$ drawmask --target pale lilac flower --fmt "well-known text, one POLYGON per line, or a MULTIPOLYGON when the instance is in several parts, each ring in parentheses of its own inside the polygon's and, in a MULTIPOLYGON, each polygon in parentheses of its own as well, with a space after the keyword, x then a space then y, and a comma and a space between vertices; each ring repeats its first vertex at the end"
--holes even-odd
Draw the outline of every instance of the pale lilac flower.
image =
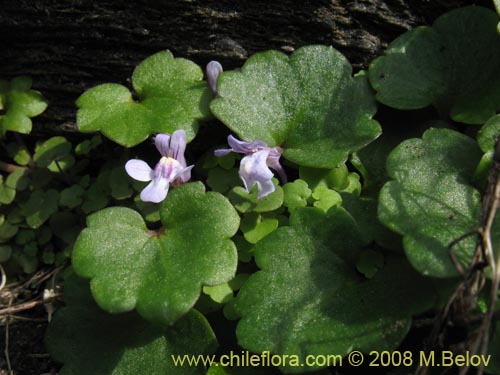
POLYGON ((217 81, 219 74, 223 72, 223 70, 222 66, 219 62, 215 61, 211 61, 207 64, 206 69, 207 80, 212 92, 216 95, 217 95, 217 91, 216 87, 217 85, 217 81))
POLYGON ((274 192, 275 188, 272 182, 273 173, 269 167, 276 171, 281 179, 282 183, 286 183, 287 179, 286 175, 279 161, 283 150, 277 146, 271 148, 265 142, 258 140, 251 142, 240 141, 231 135, 228 138, 228 143, 231 148, 215 150, 215 155, 220 157, 228 154, 232 152, 244 154, 245 156, 240 163, 239 175, 243 182, 248 193, 256 183, 258 190, 258 199, 262 198, 274 192))
POLYGON ((155 144, 162 157, 152 170, 147 163, 141 160, 135 159, 127 161, 125 168, 129 176, 140 181, 151 181, 142 191, 140 195, 141 200, 147 202, 159 203, 166 198, 170 185, 175 186, 185 183, 190 180, 192 165, 187 168, 184 153, 186 146, 186 135, 184 130, 175 130, 170 138, 169 134, 158 134, 155 138, 155 144))

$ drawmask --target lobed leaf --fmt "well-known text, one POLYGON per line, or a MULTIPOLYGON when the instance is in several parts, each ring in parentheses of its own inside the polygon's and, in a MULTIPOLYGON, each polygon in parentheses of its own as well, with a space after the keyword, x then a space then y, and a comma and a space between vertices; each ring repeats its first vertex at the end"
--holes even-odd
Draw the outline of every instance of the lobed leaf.
POLYGON ((215 336, 208 323, 202 315, 194 310, 189 313, 174 325, 169 327, 151 325, 134 313, 119 315, 110 315, 99 309, 92 300, 87 285, 82 286, 80 281, 67 279, 65 285, 65 299, 68 306, 58 310, 49 326, 46 340, 48 348, 54 359, 64 364, 59 375, 83 375, 89 374, 112 375, 146 374, 155 375, 172 374, 177 375, 203 375, 206 371, 203 365, 194 366, 175 366, 172 355, 181 357, 185 355, 207 355, 213 353, 217 345, 215 336))
POLYGON ((271 147, 278 145, 284 149, 283 157, 300 165, 321 168, 334 168, 346 161, 348 154, 361 148, 379 136, 381 132, 380 126, 372 117, 377 109, 372 92, 367 83, 367 79, 362 75, 352 77, 352 67, 342 54, 331 47, 321 46, 308 46, 299 49, 289 57, 277 51, 258 53, 249 58, 240 71, 223 72, 218 81, 218 97, 210 104, 213 114, 245 141, 263 140, 271 147))
POLYGON ((384 55, 376 59, 370 64, 369 77, 373 88, 377 91, 376 98, 382 103, 398 109, 417 109, 432 105, 444 114, 448 114, 453 120, 470 124, 482 124, 500 109, 500 36, 496 31, 498 16, 490 10, 482 7, 471 6, 450 11, 437 19, 431 27, 418 27, 405 33, 390 44, 384 55))
POLYGON ((143 317, 156 322, 171 324, 187 312, 196 303, 203 285, 217 285, 228 281, 234 277, 237 264, 237 249, 230 239, 236 232, 239 225, 239 216, 226 198, 215 192, 205 193, 202 183, 189 183, 172 190, 160 207, 160 218, 164 227, 157 232, 148 230, 141 215, 133 210, 122 207, 108 208, 89 216, 87 226, 76 240, 73 256, 73 267, 78 274, 91 280, 92 292, 97 302, 103 309, 113 313, 129 311, 136 308, 143 317))
MULTIPOLYGON (((254 252, 256 262, 261 270, 251 276, 240 291, 235 306, 242 317, 237 327, 238 341, 245 349, 256 352, 267 350, 274 354, 297 355, 303 365, 308 355, 346 354, 354 349, 364 351, 394 349, 408 332, 412 315, 428 308, 433 296, 428 282, 411 269, 403 257, 389 254, 385 256, 385 264, 368 280, 356 271, 357 260, 363 248, 361 237, 351 216, 341 208, 333 208, 326 213, 314 208, 298 208, 292 214, 289 227, 281 227, 256 244, 254 252)), ((303 372, 305 367, 284 367, 285 372, 303 372)))
MULTIPOLYGON (((387 160, 387 172, 393 180, 385 184, 380 193, 378 212, 379 219, 388 227, 404 236, 403 243, 408 259, 419 272, 436 277, 450 277, 457 276, 457 271, 448 254, 448 247, 451 242, 477 227, 480 213, 481 199, 479 192, 471 186, 471 179, 481 156, 481 151, 474 140, 460 133, 446 129, 431 129, 424 133, 422 139, 410 139, 403 142, 392 151, 387 160)), ((475 247, 475 237, 468 237, 453 246, 453 252, 460 263, 465 267, 470 260, 475 247)))
POLYGON ((42 113, 47 107, 47 102, 39 92, 31 89, 32 82, 30 77, 25 76, 15 77, 11 82, 0 80, 0 108, 4 113, 0 115, 0 134, 3 135, 8 131, 14 131, 26 134, 30 133, 32 128, 32 123, 30 119, 42 113))
POLYGON ((211 97, 210 91, 207 85, 203 80, 203 72, 197 65, 186 59, 176 58, 168 51, 163 51, 149 57, 139 64, 132 75, 132 85, 139 98, 136 102, 128 89, 122 85, 110 83, 99 85, 89 90, 79 97, 76 103, 78 107, 77 118, 78 127, 81 132, 89 132, 100 131, 107 137, 125 147, 132 147, 145 140, 149 135, 159 133, 167 133, 171 134, 178 129, 185 129, 188 141, 192 140, 196 134, 198 127, 198 121, 209 115, 208 104, 211 97))

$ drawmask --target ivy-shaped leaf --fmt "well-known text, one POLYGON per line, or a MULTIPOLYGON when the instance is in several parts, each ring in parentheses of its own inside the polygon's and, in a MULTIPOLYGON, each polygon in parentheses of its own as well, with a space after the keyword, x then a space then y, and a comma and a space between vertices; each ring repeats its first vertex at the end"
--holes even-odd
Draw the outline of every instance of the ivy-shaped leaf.
POLYGON ((235 187, 228 192, 228 198, 238 211, 243 213, 250 212, 269 212, 278 209, 283 203, 283 190, 279 185, 277 179, 272 180, 276 190, 272 193, 260 199, 257 199, 258 193, 257 185, 256 187, 255 184, 249 194, 246 189, 240 186, 235 187))
POLYGON ((449 114, 453 120, 471 124, 482 124, 500 109, 500 36, 496 31, 498 16, 490 10, 482 7, 464 7, 450 12, 438 18, 431 27, 419 27, 405 33, 389 45, 385 55, 373 61, 369 70, 370 81, 377 93, 376 97, 382 103, 400 109, 417 109, 432 105, 444 114, 449 114))
POLYGON ((215 337, 208 323, 201 314, 193 310, 171 327, 154 326, 133 313, 118 315, 110 315, 98 308, 92 300, 87 285, 80 286, 81 282, 67 278, 65 284, 65 300, 68 306, 58 310, 50 324, 47 335, 47 346, 54 359, 64 364, 59 375, 86 375, 90 374, 109 375, 124 375, 137 374, 160 375, 170 374, 177 375, 203 375, 206 371, 204 366, 175 365, 172 356, 177 356, 181 358, 185 355, 208 355, 213 353, 217 345, 215 337))
POLYGON ((244 141, 263 140, 271 147, 278 145, 284 149, 284 157, 300 165, 322 168, 333 168, 345 161, 348 154, 361 148, 376 138, 381 132, 379 124, 371 118, 377 110, 373 95, 364 75, 352 76, 352 67, 342 54, 331 47, 321 46, 307 46, 299 49, 289 57, 277 51, 258 53, 249 58, 240 71, 225 72, 218 78, 218 97, 211 104, 211 111, 244 141))
MULTIPOLYGON (((451 242, 477 227, 480 210, 480 193, 469 184, 482 152, 474 140, 460 133, 446 129, 431 129, 424 133, 422 139, 412 139, 405 141, 393 150, 387 160, 387 172, 393 180, 385 184, 380 193, 378 212, 380 220, 388 227, 404 236, 403 242, 406 253, 411 263, 419 272, 436 277, 449 277, 456 276, 457 272, 448 254, 448 247, 451 242)), ((453 249, 453 253, 463 266, 467 266, 475 247, 475 240, 473 236, 460 241, 453 249)))
POLYGON ((303 207, 307 207, 307 201, 310 197, 312 193, 311 189, 309 189, 308 184, 304 180, 298 179, 293 182, 287 183, 283 186, 284 196, 284 205, 288 208, 289 212, 293 212, 296 208, 303 207))
POLYGON ((125 147, 131 147, 145 140, 149 135, 157 133, 167 133, 171 134, 178 129, 184 129, 189 141, 194 138, 198 128, 198 121, 209 115, 208 104, 212 95, 207 85, 203 80, 203 73, 199 66, 188 60, 174 57, 169 51, 163 51, 149 57, 139 64, 132 75, 132 85, 139 99, 135 101, 127 87, 117 84, 108 83, 94 87, 83 94, 76 103, 79 108, 77 115, 77 121, 80 132, 89 132, 100 131, 107 137, 125 147))
POLYGON ((108 208, 91 215, 87 222, 88 227, 82 231, 75 244, 73 256, 73 267, 79 275, 91 279, 92 292, 98 304, 104 309, 113 313, 129 311, 136 308, 141 315, 149 320, 171 324, 183 315, 196 303, 203 285, 217 285, 228 281, 234 277, 237 264, 237 249, 230 239, 236 232, 239 225, 239 216, 227 199, 218 193, 211 192, 205 193, 202 183, 189 183, 172 190, 160 208, 161 221, 164 226, 158 233, 148 230, 140 214, 128 208, 120 207, 108 208))
MULTIPOLYGON (((385 263, 371 279, 367 279, 356 271, 356 263, 363 245, 352 217, 343 208, 333 208, 327 214, 316 208, 302 208, 294 211, 290 220, 291 226, 279 228, 257 244, 254 250, 255 260, 261 271, 252 275, 242 288, 237 298, 235 307, 242 317, 237 327, 238 342, 247 350, 258 352, 268 350, 275 354, 297 355, 303 365, 308 355, 346 354, 352 350, 388 350, 396 348, 408 331, 412 315, 428 308, 432 298, 430 283, 413 271, 403 257, 389 254, 385 256, 385 263)), ((285 367, 284 372, 303 372, 305 367, 285 367)))
POLYGON ((255 212, 251 212, 244 215, 241 221, 240 228, 243 233, 245 239, 252 244, 256 243, 269 234, 277 228, 279 224, 279 220, 274 217, 269 217, 255 212))
POLYGON ((8 131, 14 131, 26 134, 30 133, 32 128, 32 123, 30 119, 42 113, 47 107, 47 102, 38 91, 31 90, 32 81, 30 77, 24 76, 14 78, 11 82, 0 80, 0 109, 5 113, 0 115, 0 135, 4 134, 8 131))

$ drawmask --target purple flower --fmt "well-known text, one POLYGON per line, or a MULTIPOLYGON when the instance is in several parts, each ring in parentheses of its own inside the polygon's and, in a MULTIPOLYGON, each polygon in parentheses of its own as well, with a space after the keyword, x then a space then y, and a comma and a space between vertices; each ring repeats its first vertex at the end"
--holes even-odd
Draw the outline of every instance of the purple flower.
POLYGON ((217 91, 216 89, 218 76, 223 70, 222 66, 219 62, 215 61, 211 61, 207 64, 206 69, 207 80, 209 85, 214 94, 217 95, 217 91))
POLYGON ((177 186, 190 180, 192 165, 187 168, 184 153, 186 146, 186 135, 184 130, 175 130, 171 137, 167 134, 158 134, 155 138, 155 144, 162 157, 152 170, 147 163, 141 160, 135 159, 127 161, 125 168, 129 176, 140 181, 151 181, 142 191, 140 195, 142 201, 158 203, 162 201, 166 198, 170 185, 177 186))
POLYGON ((274 192, 275 188, 272 182, 273 172, 268 168, 271 168, 277 172, 282 182, 286 184, 287 178, 285 172, 279 162, 283 150, 277 146, 271 148, 265 142, 258 140, 251 142, 240 141, 231 135, 228 138, 228 143, 231 148, 215 150, 215 155, 220 157, 233 152, 244 154, 246 156, 241 160, 239 174, 248 193, 256 183, 258 190, 258 199, 262 198, 274 192))

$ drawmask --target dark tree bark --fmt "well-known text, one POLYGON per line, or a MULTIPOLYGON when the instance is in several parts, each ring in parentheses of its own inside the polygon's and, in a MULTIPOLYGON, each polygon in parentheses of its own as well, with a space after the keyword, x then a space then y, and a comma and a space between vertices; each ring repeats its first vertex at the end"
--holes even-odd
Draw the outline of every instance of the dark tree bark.
POLYGON ((332 45, 346 55, 356 69, 363 68, 386 47, 389 42, 406 30, 417 25, 428 24, 444 12, 465 5, 474 4, 490 6, 490 0, 312 0, 304 1, 220 0, 192 1, 188 0, 132 1, 105 0, 101 1, 69 0, 2 0, 0 4, 0 78, 6 79, 19 75, 33 76, 34 88, 43 92, 50 102, 49 110, 36 121, 54 130, 71 130, 74 126, 76 108, 73 101, 86 89, 102 82, 126 83, 136 65, 147 56, 164 49, 169 49, 178 57, 186 57, 203 66, 210 60, 217 59, 227 68, 239 67, 252 54, 262 50, 274 49, 290 52, 304 45, 313 44, 332 45))

